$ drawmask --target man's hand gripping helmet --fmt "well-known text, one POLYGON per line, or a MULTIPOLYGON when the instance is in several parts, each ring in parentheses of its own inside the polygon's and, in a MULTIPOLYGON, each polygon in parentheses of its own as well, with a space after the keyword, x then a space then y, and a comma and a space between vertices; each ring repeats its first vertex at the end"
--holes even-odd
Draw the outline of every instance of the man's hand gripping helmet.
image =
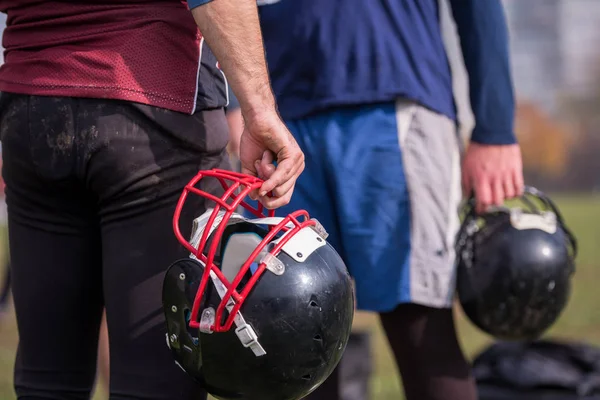
POLYGON ((326 240, 327 234, 321 225, 301 209, 282 218, 275 217, 272 210, 266 216, 260 204, 256 210, 244 201, 248 194, 261 186, 262 181, 255 177, 222 170, 201 171, 186 186, 178 203, 173 222, 175 234, 180 243, 191 253, 189 258, 177 261, 168 268, 163 285, 163 305, 167 323, 167 342, 178 365, 206 388, 209 393, 219 399, 270 400, 294 400, 304 398, 328 377, 339 362, 348 340, 354 315, 354 298, 351 279, 341 258, 326 240), (184 239, 179 228, 179 217, 188 195, 197 195, 214 202, 214 206, 195 220, 190 241, 184 239), (197 188, 199 181, 216 178, 225 191, 221 199, 197 188), (234 211, 241 205, 255 215, 257 219, 247 219, 234 211))
POLYGON ((577 249, 576 239, 566 226, 556 205, 543 193, 532 187, 526 187, 524 195, 519 199, 520 205, 496 207, 481 215, 475 214, 473 198, 464 207, 465 218, 457 237, 456 253, 457 257, 457 288, 459 300, 466 315, 480 329, 496 338, 504 340, 533 340, 542 335, 558 318, 568 302, 577 249))

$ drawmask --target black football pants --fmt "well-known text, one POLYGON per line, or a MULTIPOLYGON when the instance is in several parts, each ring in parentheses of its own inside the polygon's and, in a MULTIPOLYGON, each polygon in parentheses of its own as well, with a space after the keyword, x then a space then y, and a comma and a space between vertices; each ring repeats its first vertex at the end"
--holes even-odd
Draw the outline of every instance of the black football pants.
MULTIPOLYGON (((161 304, 162 275, 172 261, 188 255, 172 234, 172 216, 183 187, 200 169, 227 168, 228 158, 225 151, 228 138, 227 126, 223 110, 203 111, 192 116, 143 105, 111 100, 43 97, 2 93, 0 100, 0 139, 3 145, 4 169, 9 219, 9 233, 13 294, 20 337, 14 375, 15 389, 19 399, 88 399, 95 380, 98 335, 102 309, 106 306, 110 341, 110 399, 201 400, 206 396, 174 362, 165 342, 165 327, 161 304)), ((198 196, 191 196, 180 223, 187 238, 193 217, 204 212, 206 204, 198 196)))

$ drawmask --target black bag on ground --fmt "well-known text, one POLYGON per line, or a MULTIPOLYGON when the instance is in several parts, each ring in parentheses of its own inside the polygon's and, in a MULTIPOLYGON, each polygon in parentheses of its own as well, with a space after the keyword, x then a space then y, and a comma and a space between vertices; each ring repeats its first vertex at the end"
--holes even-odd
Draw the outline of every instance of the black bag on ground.
POLYGON ((371 333, 367 331, 363 332, 352 332, 349 339, 345 352, 340 362, 340 396, 341 400, 367 400, 369 397, 369 383, 372 372, 372 362, 371 333))
POLYGON ((600 400, 600 349, 587 344, 540 340, 531 343, 511 342, 501 342, 493 344, 477 356, 473 363, 473 373, 478 385, 480 400, 600 400))

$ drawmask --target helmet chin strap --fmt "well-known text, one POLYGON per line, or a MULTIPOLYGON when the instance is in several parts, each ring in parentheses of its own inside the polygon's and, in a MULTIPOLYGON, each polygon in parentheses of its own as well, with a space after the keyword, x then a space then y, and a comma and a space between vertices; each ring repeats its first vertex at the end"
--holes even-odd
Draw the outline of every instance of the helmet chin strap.
MULTIPOLYGON (((243 346, 251 349, 256 356, 264 356, 266 352, 259 342, 256 334, 253 328, 247 323, 239 310, 234 318, 235 332, 243 346)), ((208 307, 202 311, 199 330, 204 333, 209 334, 214 333, 211 329, 215 322, 216 310, 212 307, 208 307)), ((222 299, 228 290, 212 270, 210 276, 213 283, 220 298, 222 299)), ((231 312, 235 304, 234 300, 231 297, 226 305, 227 312, 231 312)), ((190 257, 200 262, 206 268, 202 262, 192 255, 190 257)))
MULTIPOLYGON (((265 355, 266 352, 259 342, 257 335, 253 328, 244 319, 239 310, 234 318, 235 332, 242 345, 247 348, 250 348, 257 357, 265 355)), ((208 220, 214 210, 210 209, 195 220, 190 242, 192 246, 197 247, 208 220)), ((213 333, 211 327, 215 322, 216 310, 212 307, 208 307, 202 311, 199 330, 204 333, 209 334, 213 333)), ((223 299, 227 291, 226 287, 211 269, 210 277, 220 298, 223 299)), ((208 236, 214 231, 223 218, 225 212, 221 211, 211 227, 208 236)), ((235 305, 234 301, 231 297, 225 307, 230 313, 235 305)), ((199 262, 206 268, 206 265, 193 254, 189 257, 199 262)), ((235 213, 233 217, 239 217, 235 213)))

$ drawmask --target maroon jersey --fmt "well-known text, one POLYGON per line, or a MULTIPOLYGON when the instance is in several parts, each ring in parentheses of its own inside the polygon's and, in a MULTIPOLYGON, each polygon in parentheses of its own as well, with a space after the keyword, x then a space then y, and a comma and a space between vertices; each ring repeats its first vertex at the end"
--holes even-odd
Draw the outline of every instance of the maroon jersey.
POLYGON ((104 98, 132 101, 186 113, 202 109, 224 107, 227 101, 226 81, 213 54, 205 43, 184 0, 117 0, 87 1, 0 0, 0 11, 7 13, 7 25, 3 37, 5 62, 0 68, 0 91, 34 95, 104 98))

